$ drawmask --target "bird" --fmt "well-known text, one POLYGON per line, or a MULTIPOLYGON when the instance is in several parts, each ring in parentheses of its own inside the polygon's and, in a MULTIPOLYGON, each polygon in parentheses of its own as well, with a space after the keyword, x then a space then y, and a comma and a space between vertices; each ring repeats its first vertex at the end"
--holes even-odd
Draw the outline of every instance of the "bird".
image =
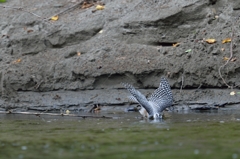
POLYGON ((166 78, 162 77, 160 83, 159 87, 155 90, 149 98, 146 98, 142 93, 137 90, 130 84, 126 83, 122 83, 122 84, 131 94, 131 96, 129 96, 129 99, 136 102, 140 104, 140 106, 139 111, 141 115, 150 119, 161 119, 163 115, 163 110, 167 108, 172 106, 173 102, 173 97, 170 86, 166 78))

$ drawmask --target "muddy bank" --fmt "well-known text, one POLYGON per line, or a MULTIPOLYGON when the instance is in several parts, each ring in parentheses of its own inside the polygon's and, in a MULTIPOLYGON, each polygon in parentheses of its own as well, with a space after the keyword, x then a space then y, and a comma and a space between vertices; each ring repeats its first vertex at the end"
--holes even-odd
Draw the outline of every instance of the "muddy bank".
POLYGON ((183 105, 202 102, 206 105, 216 105, 239 104, 240 71, 239 56, 239 23, 240 3, 230 0, 221 0, 213 1, 203 0, 181 1, 175 0, 169 1, 156 1, 138 0, 132 1, 104 0, 100 2, 88 1, 93 6, 85 9, 81 3, 71 1, 59 0, 54 0, 50 2, 46 0, 40 2, 36 0, 28 1, 21 1, 13 0, 0 4, 0 28, 1 32, 0 41, 0 65, 1 71, 0 104, 1 108, 12 108, 41 110, 50 109, 59 109, 67 107, 74 109, 85 109, 87 105, 96 104, 111 106, 128 106, 127 93, 119 83, 124 82, 130 83, 146 92, 150 92, 159 85, 160 77, 165 76, 169 79, 174 95, 176 105, 183 105), (72 6, 77 6, 59 15, 58 21, 44 20, 72 6), (235 60, 230 60, 226 66, 221 69, 219 74, 219 68, 226 63, 223 57, 230 57, 231 52, 235 60), (232 30, 234 30, 233 42, 222 44, 222 40, 231 37, 232 30), (95 11, 95 7, 99 4, 104 4, 105 9, 95 11), (231 91, 226 85, 232 86, 237 95, 229 96, 231 91), (216 39, 216 43, 208 44, 204 40, 210 38, 216 39), (22 7, 25 11, 6 7, 2 5, 13 7, 22 7), (180 43, 179 47, 171 47, 176 43, 180 43), (221 79, 220 72, 226 82, 221 79))

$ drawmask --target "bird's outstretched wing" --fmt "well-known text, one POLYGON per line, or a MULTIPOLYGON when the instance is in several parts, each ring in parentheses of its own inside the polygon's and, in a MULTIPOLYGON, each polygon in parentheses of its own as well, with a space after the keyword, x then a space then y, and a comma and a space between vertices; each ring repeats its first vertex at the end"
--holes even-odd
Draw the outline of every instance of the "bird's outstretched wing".
POLYGON ((122 83, 122 84, 132 95, 134 100, 136 100, 139 104, 145 108, 149 115, 152 115, 153 113, 153 109, 149 103, 147 99, 142 93, 137 90, 131 85, 126 83, 122 83))
POLYGON ((161 82, 160 83, 159 88, 156 89, 153 93, 148 100, 154 103, 155 103, 155 105, 159 108, 157 108, 159 112, 163 111, 166 108, 171 106, 173 101, 173 98, 170 86, 168 82, 165 78, 161 78, 161 82))
POLYGON ((139 103, 135 97, 133 96, 128 96, 128 98, 131 102, 138 103, 139 103))

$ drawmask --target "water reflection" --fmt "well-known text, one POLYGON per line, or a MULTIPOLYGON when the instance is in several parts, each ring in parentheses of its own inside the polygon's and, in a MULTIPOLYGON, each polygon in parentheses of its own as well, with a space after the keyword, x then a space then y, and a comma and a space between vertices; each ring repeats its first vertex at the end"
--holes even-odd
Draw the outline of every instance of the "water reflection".
POLYGON ((41 120, 47 122, 61 121, 68 120, 86 120, 84 119, 91 120, 96 120, 94 121, 100 120, 107 119, 103 121, 105 122, 109 120, 115 120, 120 122, 135 123, 133 122, 142 123, 160 124, 162 125, 177 122, 186 122, 209 121, 224 121, 233 120, 240 121, 240 110, 238 107, 228 108, 221 108, 217 110, 182 110, 175 111, 171 112, 168 112, 168 114, 167 118, 161 119, 156 119, 152 120, 148 119, 143 119, 139 113, 137 112, 125 112, 117 113, 101 112, 97 114, 91 113, 92 114, 86 113, 76 114, 76 116, 64 116, 58 115, 60 116, 42 115, 37 116, 33 114, 32 115, 26 114, 23 115, 19 114, 0 114, 0 120, 41 120))

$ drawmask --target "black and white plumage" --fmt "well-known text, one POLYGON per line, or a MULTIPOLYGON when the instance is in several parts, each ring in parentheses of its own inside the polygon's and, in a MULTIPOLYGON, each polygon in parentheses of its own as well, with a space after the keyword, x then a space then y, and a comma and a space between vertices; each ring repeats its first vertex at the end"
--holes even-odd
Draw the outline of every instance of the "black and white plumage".
POLYGON ((173 102, 173 98, 170 86, 168 82, 165 78, 161 78, 161 81, 159 86, 148 99, 140 92, 133 87, 133 86, 129 84, 123 83, 123 86, 133 95, 129 97, 131 100, 136 102, 140 104, 141 107, 139 111, 143 116, 148 116, 146 117, 155 119, 159 118, 162 118, 162 114, 163 110, 167 108, 167 107, 171 107, 173 102))

